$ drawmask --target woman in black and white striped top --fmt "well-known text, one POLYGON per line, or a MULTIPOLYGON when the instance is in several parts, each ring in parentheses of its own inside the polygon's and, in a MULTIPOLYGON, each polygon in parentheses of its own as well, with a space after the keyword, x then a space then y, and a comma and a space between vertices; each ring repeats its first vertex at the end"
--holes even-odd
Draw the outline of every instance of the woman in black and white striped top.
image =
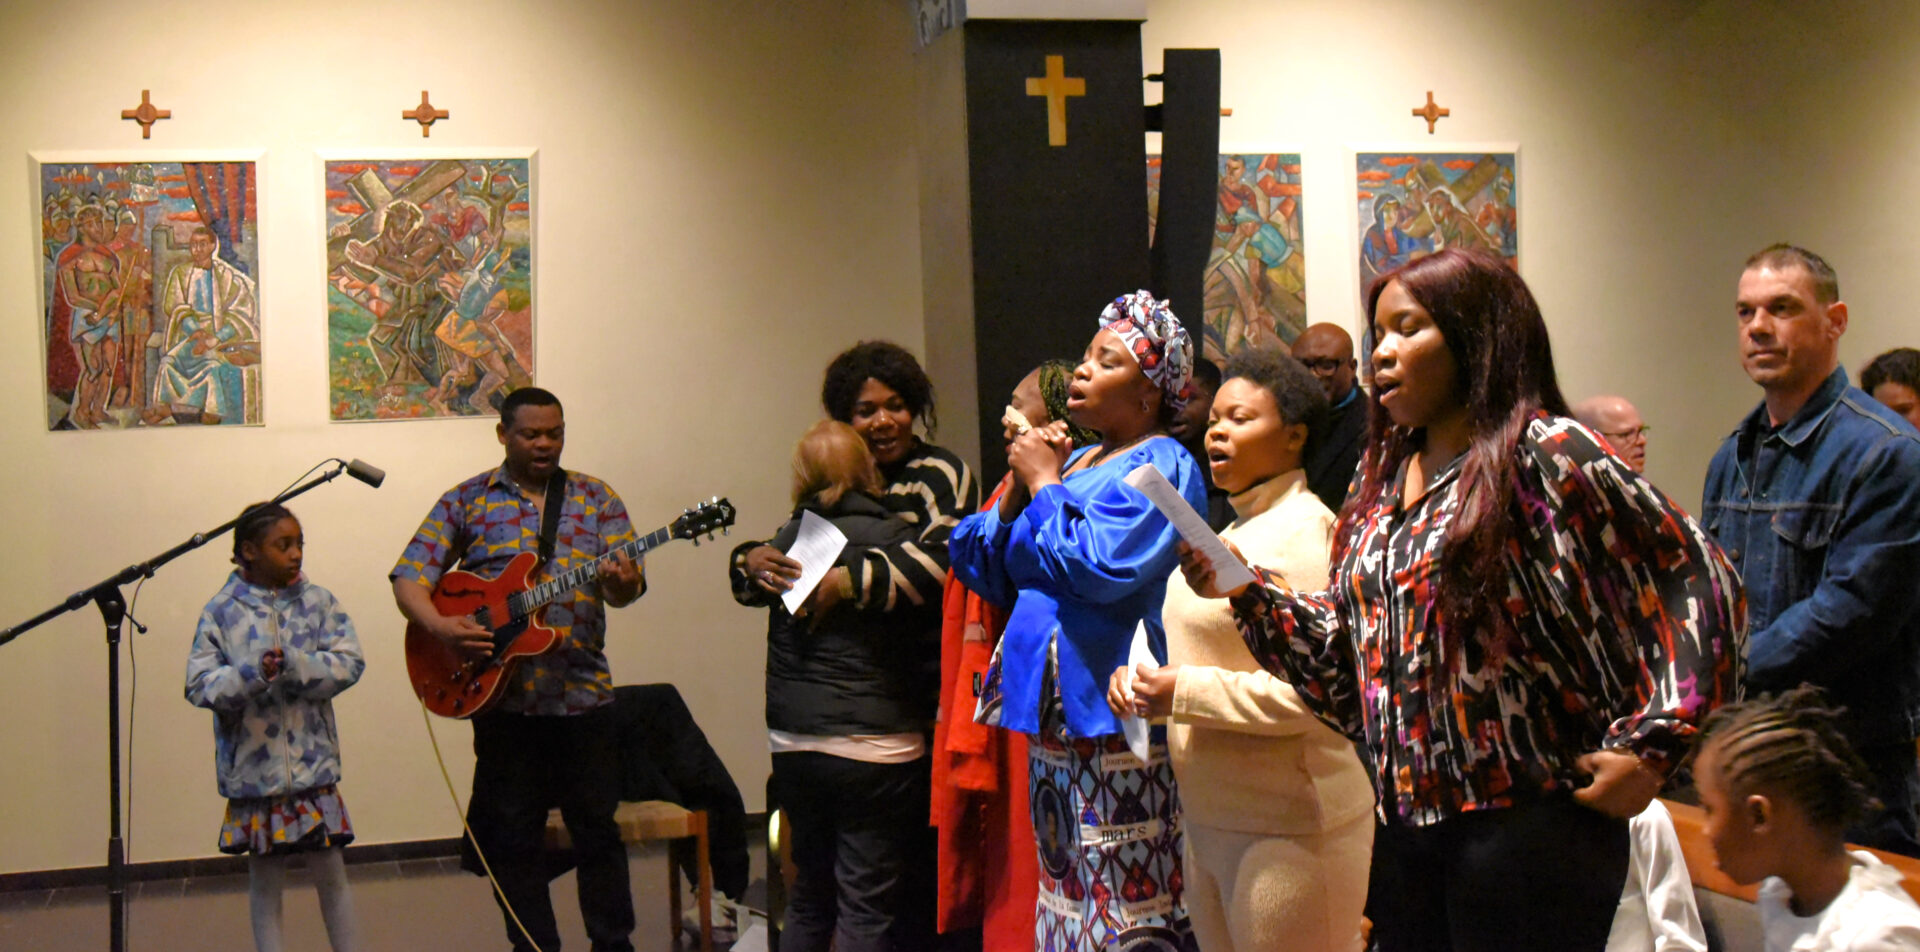
MULTIPOLYGON (((770 749, 785 769, 776 769, 777 796, 792 822, 794 861, 818 874, 802 877, 788 911, 782 945, 801 950, 905 950, 931 947, 934 861, 927 835, 931 783, 926 734, 936 709, 942 593, 948 566, 948 537, 960 518, 979 508, 979 489, 966 463, 915 435, 915 424, 924 421, 930 434, 935 415, 932 385, 913 356, 892 342, 868 341, 839 354, 827 369, 821 400, 830 417, 853 426, 872 453, 886 487, 880 501, 892 517, 911 526, 910 535, 888 544, 849 547, 796 614, 860 613, 867 628, 879 617, 890 636, 922 649, 923 665, 865 665, 852 662, 803 672, 781 655, 769 653, 769 727, 778 700, 783 722, 816 723, 794 707, 819 691, 773 693, 794 682, 811 682, 835 697, 833 716, 818 724, 894 724, 899 710, 925 710, 925 722, 890 733, 856 734, 770 730, 770 749), (847 876, 835 865, 864 865, 847 876), (832 685, 819 684, 823 670, 831 670, 832 685)), ((749 541, 733 550, 730 575, 735 599, 745 606, 773 605, 800 574, 800 566, 769 543, 749 541)))
MULTIPOLYGON (((979 508, 979 488, 969 467, 952 453, 915 435, 915 424, 924 422, 930 435, 936 418, 932 385, 911 353, 890 342, 867 340, 840 354, 828 367, 821 403, 832 418, 852 425, 868 443, 887 485, 883 500, 889 511, 917 528, 914 540, 879 550, 854 565, 838 568, 823 581, 815 610, 824 610, 844 600, 863 610, 928 612, 936 636, 942 587, 948 567, 947 537, 959 520, 979 508)), ((762 606, 778 598, 800 574, 798 565, 764 542, 754 541, 735 547, 730 564, 733 595, 742 605, 762 606)))

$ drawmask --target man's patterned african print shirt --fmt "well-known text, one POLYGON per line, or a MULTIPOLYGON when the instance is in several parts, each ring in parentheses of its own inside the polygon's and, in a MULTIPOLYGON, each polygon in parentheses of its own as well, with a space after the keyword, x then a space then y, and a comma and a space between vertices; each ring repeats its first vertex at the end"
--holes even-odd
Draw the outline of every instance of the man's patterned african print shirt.
MULTIPOLYGON (((537 500, 511 480, 503 466, 464 481, 439 498, 389 576, 433 588, 457 554, 460 569, 492 579, 520 552, 537 552, 541 519, 537 500)), ((544 624, 560 635, 561 643, 553 652, 520 661, 495 710, 545 716, 581 714, 612 701, 612 678, 604 652, 605 615, 597 587, 589 583, 554 601, 544 609, 544 624)), ((601 480, 578 473, 569 473, 551 562, 535 571, 534 580, 568 571, 636 538, 621 498, 601 480)))

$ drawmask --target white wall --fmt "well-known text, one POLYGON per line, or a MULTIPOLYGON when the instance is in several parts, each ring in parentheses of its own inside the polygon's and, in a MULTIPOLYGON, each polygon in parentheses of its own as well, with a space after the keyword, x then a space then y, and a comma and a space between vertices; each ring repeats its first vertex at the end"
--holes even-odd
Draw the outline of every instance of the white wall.
POLYGON ((1521 0, 1353 0, 1150 0, 1143 41, 1149 73, 1166 47, 1219 47, 1223 62, 1223 144, 1283 146, 1303 153, 1309 319, 1360 327, 1352 147, 1390 142, 1442 149, 1450 143, 1517 142, 1521 149, 1521 270, 1543 305, 1569 400, 1611 389, 1636 401, 1652 426, 1648 474, 1685 506, 1697 507, 1706 464, 1719 440, 1760 397, 1738 368, 1732 313, 1733 287, 1746 255, 1779 239, 1810 246, 1835 264, 1856 322, 1843 342, 1842 361, 1854 369, 1887 347, 1920 343, 1920 324, 1902 310, 1916 223, 1905 200, 1920 116, 1907 107, 1920 84, 1920 8, 1908 3, 1658 2, 1571 4, 1521 0), (1424 120, 1410 116, 1429 88, 1453 113, 1428 137, 1424 120))
MULTIPOLYGON (((8 530, 0 624, 12 624, 121 566, 225 520, 326 456, 363 457, 391 474, 378 492, 344 479, 293 503, 306 524, 309 575, 338 594, 358 624, 369 662, 364 681, 337 701, 348 799, 362 843, 453 836, 458 829, 404 674, 400 625, 384 576, 438 493, 500 459, 491 422, 467 421, 341 425, 327 422, 321 201, 313 155, 319 148, 538 147, 537 378, 566 401, 570 428, 566 465, 608 479, 645 531, 710 493, 731 495, 748 533, 767 533, 785 515, 786 460, 793 440, 818 412, 819 373, 831 354, 856 339, 881 335, 922 347, 909 20, 902 2, 791 3, 695 0, 524 3, 507 1, 132 4, 95 2, 8 4, 0 23, 0 281, 0 392, 16 411, 0 423, 0 521, 8 530), (145 88, 175 116, 156 125, 150 147, 265 150, 260 189, 266 427, 46 433, 41 388, 37 199, 29 191, 28 150, 141 149, 138 127, 117 117, 145 88), (451 115, 427 139, 399 116, 425 88, 451 115)), ((100 864, 105 836, 105 660, 97 615, 89 608, 0 646, 1 872, 100 864)), ((757 809, 767 771, 762 714, 763 615, 736 607, 725 592, 723 548, 675 545, 650 560, 651 595, 612 617, 609 652, 618 682, 676 681, 757 809)), ((214 789, 210 716, 181 700, 182 673, 195 617, 228 572, 226 540, 177 561, 145 586, 137 611, 152 633, 140 638, 134 860, 211 855, 223 803, 214 789)), ((466 725, 435 722, 462 798, 472 766, 466 725)))

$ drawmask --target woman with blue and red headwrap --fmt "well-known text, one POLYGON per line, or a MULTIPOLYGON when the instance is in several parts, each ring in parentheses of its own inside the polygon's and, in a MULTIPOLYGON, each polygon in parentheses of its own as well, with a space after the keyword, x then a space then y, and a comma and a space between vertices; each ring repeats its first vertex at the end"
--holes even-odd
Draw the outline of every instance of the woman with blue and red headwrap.
POLYGON ((1145 497, 1122 481, 1140 466, 1154 466, 1196 509, 1205 505, 1204 482, 1190 454, 1166 433, 1166 424, 1191 396, 1192 343, 1167 305, 1143 291, 1116 299, 1102 314, 1099 328, 1067 388, 1069 420, 1101 435, 1099 443, 1075 448, 1061 420, 1017 436, 1008 449, 1013 478, 998 507, 965 519, 951 536, 952 571, 969 588, 1010 614, 980 692, 976 720, 1029 735, 1029 799, 1040 865, 1034 948, 1039 952, 1124 946, 1186 949, 1192 942, 1181 892, 1179 807, 1161 728, 1155 728, 1146 764, 1131 755, 1104 697, 1106 674, 1126 662, 1136 629, 1144 623, 1155 659, 1166 661, 1161 608, 1169 576, 1177 564, 1175 531, 1145 497))

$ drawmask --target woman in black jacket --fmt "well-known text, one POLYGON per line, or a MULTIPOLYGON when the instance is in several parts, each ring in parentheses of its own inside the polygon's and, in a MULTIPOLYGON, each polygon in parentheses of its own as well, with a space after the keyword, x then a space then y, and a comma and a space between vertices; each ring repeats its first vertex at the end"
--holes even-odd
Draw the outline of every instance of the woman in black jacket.
MULTIPOLYGON (((859 952, 924 948, 929 932, 931 885, 926 847, 930 788, 925 732, 932 719, 936 695, 926 660, 934 652, 937 624, 903 624, 898 612, 871 612, 846 603, 819 610, 811 599, 794 615, 776 599, 769 609, 766 713, 776 792, 793 828, 792 857, 798 869, 781 941, 785 950, 859 952)), ((782 553, 792 548, 806 512, 831 522, 848 540, 835 565, 857 565, 873 551, 911 541, 917 529, 882 505, 883 483, 872 452, 855 428, 829 419, 813 426, 798 444, 794 459, 793 516, 770 543, 782 553)))

